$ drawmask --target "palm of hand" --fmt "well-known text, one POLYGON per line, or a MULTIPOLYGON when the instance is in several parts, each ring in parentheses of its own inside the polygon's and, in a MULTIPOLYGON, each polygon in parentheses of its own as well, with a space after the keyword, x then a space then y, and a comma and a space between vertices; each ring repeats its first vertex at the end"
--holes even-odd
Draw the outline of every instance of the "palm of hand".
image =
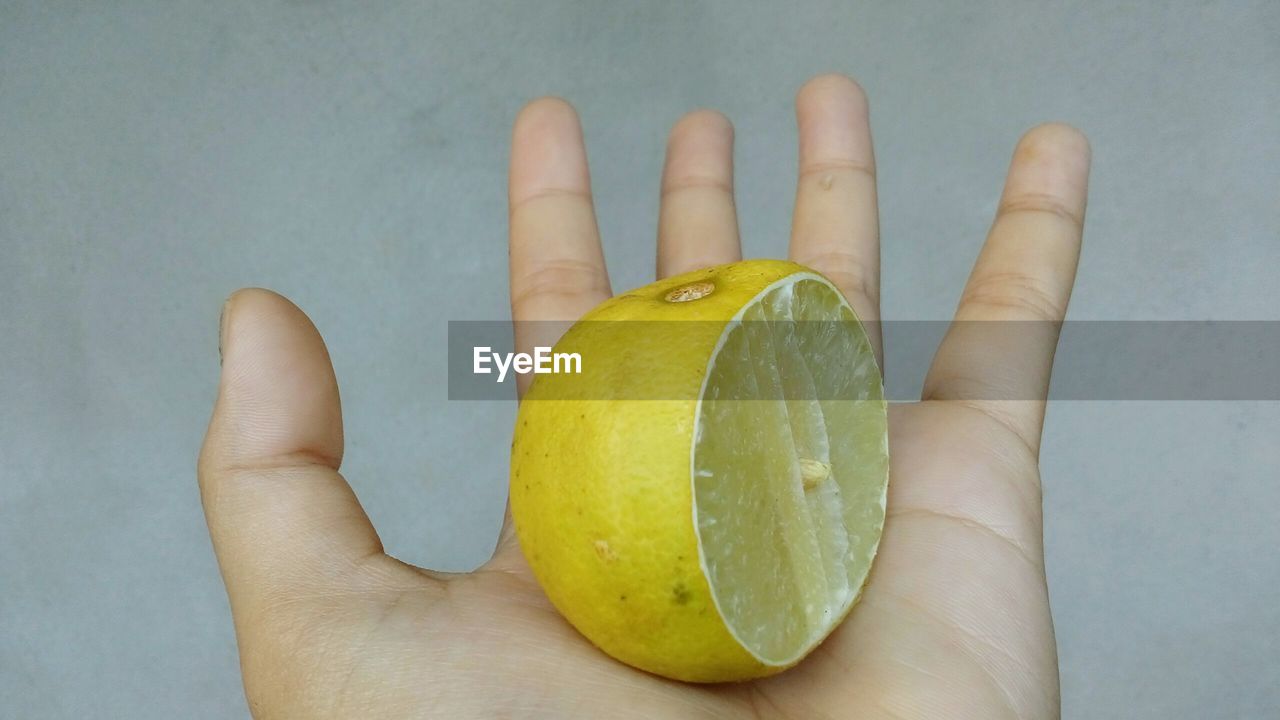
MULTIPOLYGON (((1043 402, 993 399, 972 388, 1006 381, 1008 397, 1044 397, 1055 338, 1042 338, 1020 358, 991 357, 958 327, 948 334, 926 382, 925 402, 890 407, 891 484, 885 535, 863 598, 845 623, 803 663, 779 676, 748 683, 699 686, 668 681, 619 664, 597 650, 562 619, 538 588, 507 530, 492 560, 474 573, 445 576, 389 558, 340 473, 342 433, 336 385, 322 342, 304 315, 281 297, 262 291, 242 291, 223 310, 224 377, 200 464, 202 495, 233 609, 249 705, 258 717, 644 717, 948 718, 1057 717, 1058 702, 1056 655, 1043 568, 1037 457, 1043 402)), ((590 206, 580 131, 567 104, 546 100, 531 104, 517 122, 512 164, 512 299, 515 319, 573 319, 609 294, 590 206)), ((1079 135, 1059 125, 1029 132, 1015 156, 996 223, 967 287, 957 318, 1060 320, 1072 285, 1084 199, 1087 147, 1079 135), (1027 243, 1054 244, 1027 253, 1027 243)), ((828 75, 810 82, 799 97, 802 173, 791 256, 833 278, 863 318, 878 318, 874 195, 865 102, 855 84, 828 75)), ((737 258, 725 125, 719 117, 697 112, 678 125, 668 153, 659 246, 660 275, 737 258)))

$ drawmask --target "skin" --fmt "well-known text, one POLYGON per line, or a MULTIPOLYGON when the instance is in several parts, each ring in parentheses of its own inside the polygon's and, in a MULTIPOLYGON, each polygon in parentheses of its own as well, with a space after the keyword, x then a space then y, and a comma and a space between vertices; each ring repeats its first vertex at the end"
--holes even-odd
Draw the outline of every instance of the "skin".
MULTIPOLYGON (((936 353, 920 402, 890 407, 892 462, 888 518, 879 554, 861 603, 828 640, 796 668, 763 681, 718 685, 685 685, 637 671, 604 656, 561 619, 535 584, 507 523, 492 560, 475 572, 452 575, 416 568, 390 557, 341 473, 343 434, 337 383, 323 341, 302 310, 270 291, 246 288, 231 296, 224 309, 221 332, 222 372, 216 405, 197 467, 203 504, 234 617, 246 695, 255 718, 553 717, 558 718, 1057 718, 1060 704, 1056 652, 1044 571, 1038 457, 1045 403, 991 398, 1045 398, 1057 339, 1056 322, 1020 337, 1016 348, 979 339, 972 325, 953 326, 936 353)), ((594 215, 581 128, 572 106, 557 98, 540 98, 525 106, 515 120, 510 169, 510 283, 514 320, 573 320, 611 294, 594 215)), ((1080 249, 1090 151, 1084 135, 1063 124, 1033 127, 1017 144, 995 218, 955 314, 959 320, 1061 320, 1066 312, 1080 249)), ((796 99, 801 159, 789 256, 830 276, 865 320, 880 318, 875 169, 865 94, 853 80, 826 74, 806 82, 796 99)), ((732 188, 732 125, 719 113, 702 110, 685 115, 671 131, 661 186, 657 270, 660 277, 740 258, 732 188)), ((548 339, 517 336, 520 351, 548 339)))

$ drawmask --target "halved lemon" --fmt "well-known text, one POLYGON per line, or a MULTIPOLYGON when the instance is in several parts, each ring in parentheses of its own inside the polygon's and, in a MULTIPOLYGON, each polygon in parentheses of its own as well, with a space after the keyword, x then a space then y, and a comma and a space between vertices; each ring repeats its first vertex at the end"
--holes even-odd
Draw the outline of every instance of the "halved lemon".
POLYGON ((854 605, 869 572, 883 527, 888 476, 887 421, 881 376, 863 326, 835 286, 813 270, 784 261, 756 260, 718 266, 664 280, 605 301, 567 331, 552 351, 580 355, 580 374, 537 374, 518 411, 511 461, 511 507, 518 539, 536 578, 562 615, 600 649, 627 664, 671 678, 702 682, 741 680, 773 674, 797 663, 834 629, 854 605))

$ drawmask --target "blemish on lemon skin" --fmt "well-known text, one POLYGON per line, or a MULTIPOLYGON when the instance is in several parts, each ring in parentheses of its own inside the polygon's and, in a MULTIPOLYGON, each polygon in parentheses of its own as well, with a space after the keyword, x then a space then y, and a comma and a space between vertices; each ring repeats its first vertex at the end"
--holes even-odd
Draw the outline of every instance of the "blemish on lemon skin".
POLYGON ((593 542, 593 546, 598 557, 603 561, 607 563, 612 563, 617 561, 617 553, 612 549, 607 541, 602 539, 598 539, 593 542))
POLYGON ((672 589, 672 602, 678 605, 686 605, 692 598, 692 594, 683 583, 677 583, 672 589))

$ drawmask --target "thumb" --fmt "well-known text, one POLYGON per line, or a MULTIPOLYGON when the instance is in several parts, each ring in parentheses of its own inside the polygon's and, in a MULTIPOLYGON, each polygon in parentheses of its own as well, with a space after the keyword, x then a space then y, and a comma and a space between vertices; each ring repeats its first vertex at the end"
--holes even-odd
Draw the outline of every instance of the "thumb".
POLYGON ((323 339, 305 314, 285 298, 267 290, 247 289, 236 292, 224 305, 221 331, 222 370, 217 399, 198 464, 198 476, 206 518, 234 614, 241 615, 249 605, 328 584, 383 552, 381 542, 348 484, 338 472, 343 452, 343 434, 338 387, 323 339))

